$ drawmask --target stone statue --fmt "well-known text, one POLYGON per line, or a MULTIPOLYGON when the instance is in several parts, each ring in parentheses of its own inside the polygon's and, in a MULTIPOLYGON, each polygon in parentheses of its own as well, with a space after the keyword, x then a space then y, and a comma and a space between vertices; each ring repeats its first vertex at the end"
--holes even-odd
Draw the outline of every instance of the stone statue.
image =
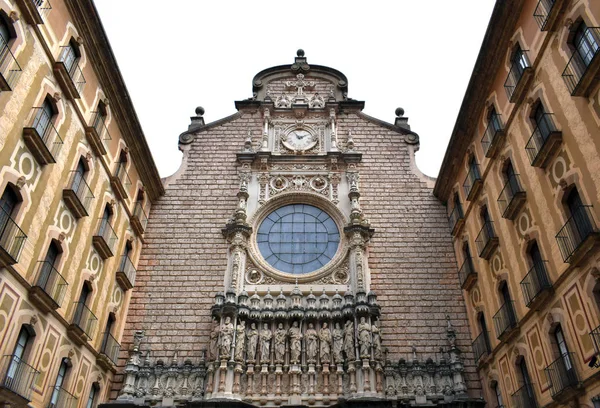
POLYGON ((286 343, 287 331, 283 328, 283 324, 279 323, 274 335, 274 346, 275 358, 276 362, 283 362, 285 359, 286 346, 285 341, 286 343))
POLYGON ((366 322, 365 317, 361 317, 358 327, 360 350, 360 354, 361 358, 366 358, 370 357, 370 351, 372 343, 371 332, 370 324, 366 322))
POLYGON ((293 363, 300 363, 301 345, 301 341, 303 337, 297 321, 294 321, 291 328, 289 329, 290 347, 290 361, 293 363))
POLYGON ((351 320, 347 320, 345 324, 344 331, 344 343, 343 347, 348 361, 354 360, 355 358, 354 328, 354 324, 351 320))
POLYGON ((329 363, 331 360, 331 346, 332 336, 327 324, 324 322, 322 327, 319 332, 320 348, 320 361, 323 363, 329 363))
POLYGON ((314 323, 309 323, 308 329, 307 329, 305 334, 306 338, 306 349, 307 357, 308 361, 316 361, 317 355, 317 342, 318 336, 313 324, 314 323))
POLYGON ((209 350, 208 349, 210 362, 217 358, 218 349, 219 335, 220 329, 218 320, 213 318, 212 323, 213 327, 210 333, 209 350))
POLYGON ((380 331, 376 321, 376 323, 372 325, 371 329, 372 333, 372 337, 374 353, 374 359, 378 361, 382 361, 382 355, 381 338, 380 331))
POLYGON ((258 337, 258 331, 255 323, 251 323, 251 327, 246 334, 247 344, 247 359, 251 361, 255 361, 257 347, 258 337))
POLYGON ((229 316, 225 318, 225 322, 221 330, 220 350, 221 358, 227 358, 230 356, 232 343, 233 341, 234 327, 229 316))
POLYGON ((236 342, 234 356, 236 361, 244 361, 244 356, 246 336, 245 329, 246 331, 245 321, 241 320, 238 324, 236 330, 236 342))
POLYGON ((332 335, 333 339, 333 359, 335 363, 343 363, 343 357, 342 353, 343 347, 343 337, 344 335, 339 323, 335 323, 335 327, 334 327, 332 335))
POLYGON ((268 363, 270 360, 270 350, 271 340, 273 336, 271 331, 269 328, 267 323, 265 323, 260 333, 260 337, 261 363, 268 363))

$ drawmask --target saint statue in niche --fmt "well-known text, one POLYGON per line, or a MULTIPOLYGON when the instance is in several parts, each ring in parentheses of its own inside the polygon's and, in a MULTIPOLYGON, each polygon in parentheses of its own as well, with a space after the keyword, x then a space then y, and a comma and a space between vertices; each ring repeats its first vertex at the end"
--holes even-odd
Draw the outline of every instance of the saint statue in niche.
POLYGON ((323 323, 323 326, 319 332, 320 348, 320 361, 323 363, 329 363, 331 358, 331 346, 332 336, 327 324, 328 323, 323 323))
POLYGON ((263 330, 261 330, 260 335, 260 340, 261 360, 260 358, 261 363, 269 363, 270 359, 270 348, 272 336, 272 333, 266 322, 263 326, 263 330))
POLYGON ((290 359, 292 363, 300 363, 301 345, 301 341, 303 337, 297 321, 294 321, 291 328, 289 329, 290 347, 290 359))
POLYGON ((343 357, 342 353, 343 347, 343 338, 344 334, 342 328, 341 330, 340 325, 337 321, 333 330, 332 336, 333 338, 333 359, 335 363, 343 363, 343 357))
POLYGON ((317 357, 317 346, 318 336, 313 324, 314 323, 309 323, 308 329, 307 329, 305 334, 306 340, 306 351, 307 357, 309 362, 315 362, 317 357))
POLYGON ((233 324, 231 321, 231 317, 227 316, 224 324, 221 330, 221 334, 220 351, 222 360, 228 358, 230 356, 234 330, 233 324))
POLYGON ((236 361, 243 361, 244 357, 245 341, 246 340, 245 331, 246 330, 245 321, 241 320, 238 324, 236 330, 236 342, 234 356, 236 361))
POLYGON ((370 324, 366 321, 365 317, 361 317, 360 322, 358 328, 359 335, 360 353, 361 358, 370 358, 370 351, 372 343, 371 332, 370 324))
POLYGON ((285 344, 287 333, 285 329, 283 328, 283 324, 280 322, 274 336, 274 346, 275 358, 276 362, 283 362, 285 358, 285 353, 286 349, 285 344))
POLYGON ((254 322, 251 325, 251 326, 246 335, 247 343, 247 358, 250 362, 255 360, 258 340, 258 331, 254 322))

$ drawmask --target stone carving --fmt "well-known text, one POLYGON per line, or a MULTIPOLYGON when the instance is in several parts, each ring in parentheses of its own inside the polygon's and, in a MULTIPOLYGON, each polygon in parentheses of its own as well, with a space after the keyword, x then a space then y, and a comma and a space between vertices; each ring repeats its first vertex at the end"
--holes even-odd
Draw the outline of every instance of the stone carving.
POLYGON ((225 318, 225 322, 221 330, 220 350, 221 358, 229 358, 231 351, 231 347, 233 340, 234 331, 234 327, 229 316, 225 318))
POLYGON ((332 335, 330 331, 326 322, 324 322, 323 326, 319 332, 320 348, 319 350, 320 354, 320 361, 323 363, 329 363, 331 360, 331 349, 332 335))
POLYGON ((333 359, 335 363, 343 363, 343 343, 344 333, 340 326, 339 322, 336 322, 332 333, 333 343, 333 359))
POLYGON ((284 328, 282 323, 279 323, 274 335, 274 342, 275 362, 283 362, 285 358, 286 346, 286 341, 287 333, 284 328))
POLYGON ((292 100, 290 96, 285 94, 281 94, 283 95, 278 96, 275 101, 275 107, 278 108, 290 108, 291 106, 292 100))
POLYGON ((324 98, 317 93, 315 93, 309 100, 309 107, 312 108, 324 108, 325 104, 325 102, 324 98))
POLYGON ((382 356, 381 337, 379 328, 377 322, 371 326, 372 335, 374 359, 381 362, 382 356))
POLYGON ((300 362, 301 346, 301 341, 303 337, 297 321, 294 321, 291 328, 289 329, 290 347, 290 359, 292 363, 296 363, 300 362))
POLYGON ((236 344, 235 348, 234 357, 236 361, 244 361, 244 355, 246 339, 246 330, 245 321, 241 320, 238 324, 236 328, 236 344))
POLYGON ((370 350, 372 345, 371 328, 370 324, 366 321, 365 317, 361 317, 360 322, 358 326, 359 339, 360 349, 360 354, 361 358, 370 358, 370 350))
POLYGON ((297 74, 296 79, 297 77, 296 81, 286 81, 285 85, 288 87, 293 87, 297 89, 297 95, 303 95, 303 92, 304 88, 312 87, 316 86, 314 81, 306 81, 304 80, 305 76, 302 74, 297 74))
POLYGON ((351 320, 347 320, 345 324, 344 331, 344 346, 343 346, 347 361, 354 360, 355 356, 354 329, 354 324, 351 320))
POLYGON ((210 338, 208 351, 209 353, 209 359, 212 361, 216 359, 218 350, 219 334, 220 330, 219 323, 216 319, 213 318, 212 323, 213 327, 210 333, 210 338))
POLYGON ((260 349, 261 353, 260 360, 262 364, 270 362, 270 352, 271 340, 273 336, 272 332, 269 328, 267 322, 263 326, 263 330, 260 331, 260 349))
POLYGON ((260 283, 263 277, 262 273, 259 270, 252 268, 247 271, 246 276, 246 282, 250 284, 255 285, 260 283))
POLYGON ((330 184, 328 175, 278 175, 276 176, 272 176, 269 185, 269 198, 273 197, 285 191, 291 190, 300 191, 310 191, 318 193, 330 199, 330 184))
POLYGON ((259 334, 255 324, 256 323, 252 322, 250 328, 246 334, 247 344, 247 359, 250 361, 254 361, 256 356, 257 347, 259 334))
POLYGON ((316 362, 317 354, 317 348, 318 335, 316 331, 312 322, 310 322, 305 334, 306 344, 306 352, 307 358, 309 362, 316 362))

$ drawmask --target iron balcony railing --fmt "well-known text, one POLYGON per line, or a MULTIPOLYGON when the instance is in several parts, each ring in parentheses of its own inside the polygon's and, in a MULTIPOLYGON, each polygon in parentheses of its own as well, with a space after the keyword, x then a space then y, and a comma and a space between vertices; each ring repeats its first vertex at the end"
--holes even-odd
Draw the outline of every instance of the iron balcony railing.
POLYGON ((540 28, 540 30, 545 31, 549 27, 546 27, 549 17, 555 4, 555 0, 539 0, 539 1, 534 12, 534 18, 540 28))
POLYGON ((461 204, 457 203, 454 207, 448 218, 449 224, 452 231, 456 228, 457 223, 461 220, 464 219, 464 215, 461 204))
POLYGON ((506 333, 517 326, 517 321, 516 314, 514 310, 514 301, 510 301, 504 303, 500 308, 493 318, 497 336, 499 339, 506 333))
POLYGON ((35 285, 43 290, 56 304, 57 308, 61 306, 67 289, 68 283, 62 276, 53 266, 49 261, 38 261, 38 271, 37 280, 35 285))
POLYGON ((546 266, 547 261, 537 261, 533 266, 521 282, 521 286, 527 308, 529 307, 540 294, 546 290, 551 288, 552 286, 549 279, 546 266))
POLYGON ((589 66, 599 53, 600 49, 600 27, 588 27, 583 31, 582 40, 592 38, 597 46, 585 47, 588 49, 582 53, 582 47, 576 44, 572 55, 562 74, 562 76, 571 94, 573 94, 577 88, 582 78, 585 74, 589 66))
POLYGON ((76 408, 79 399, 61 387, 52 386, 48 388, 50 388, 51 398, 48 408, 76 408))
POLYGON ((0 362, 0 388, 6 389, 31 402, 31 396, 34 384, 39 374, 39 372, 15 355, 4 355, 0 362))
POLYGON ((476 272, 473 265, 473 261, 471 257, 467 257, 464 261, 461 267, 458 272, 459 281, 462 289, 463 286, 464 288, 465 283, 470 276, 472 275, 476 275, 476 272))
POLYGON ((0 207, 0 248, 12 259, 13 263, 18 262, 22 250, 27 237, 18 225, 2 207, 0 207))
POLYGON ((118 357, 120 349, 120 345, 112 335, 105 331, 102 335, 103 341, 100 349, 100 353, 104 355, 115 365, 116 365, 118 361, 118 357))
POLYGON ((132 286, 134 286, 137 271, 132 262, 130 258, 126 255, 122 255, 121 261, 117 272, 123 273, 127 278, 132 286))
POLYGON ((488 332, 481 332, 475 340, 473 341, 472 346, 474 354, 476 364, 483 357, 491 352, 491 348, 489 340, 488 332))
POLYGON ((598 230, 592 214, 592 206, 588 205, 584 205, 577 208, 558 233, 556 237, 564 262, 570 263, 574 254, 585 241, 587 238, 598 230))
POLYGON ((533 164, 539 153, 543 150, 544 146, 549 139, 551 134, 557 132, 557 129, 552 118, 554 114, 550 113, 545 113, 540 121, 536 123, 536 127, 526 146, 526 150, 530 163, 533 164))
POLYGON ((0 90, 10 90, 14 89, 14 87, 22 71, 22 70, 15 57, 11 51, 10 48, 1 35, 0 38, 0 74, 4 80, 8 89, 3 89, 5 84, 0 85, 0 90))
POLYGON ((570 387, 576 387, 579 383, 578 377, 574 366, 575 358, 575 354, 570 352, 563 354, 548 366, 545 369, 546 374, 550 385, 552 398, 553 397, 557 396, 570 387))
POLYGON ((535 396, 534 389, 535 384, 529 383, 524 385, 520 388, 511 396, 512 398, 514 408, 536 408, 538 407, 535 396))
POLYGON ((100 218, 100 225, 98 230, 97 235, 103 238, 103 239, 110 251, 114 254, 115 247, 117 240, 117 236, 114 230, 106 218, 100 218))
POLYGON ((79 65, 78 59, 73 59, 73 47, 70 45, 66 46, 61 46, 61 51, 58 60, 64 64, 68 74, 72 81, 75 88, 80 95, 86 83, 83 73, 79 65))
POLYGON ((44 20, 49 13, 52 9, 52 7, 49 0, 32 0, 35 5, 42 20, 44 20))
POLYGON ((87 339, 92 339, 94 330, 97 322, 97 318, 85 304, 81 302, 74 302, 75 311, 73 317, 72 324, 78 327, 89 338, 87 339))
POLYGON ((492 221, 485 221, 475 241, 477 246, 478 252, 481 257, 487 251, 487 246, 491 244, 492 240, 497 239, 497 236, 494 229, 492 221))
POLYGON ((469 171, 463 184, 464 192, 467 197, 469 196, 473 187, 477 181, 481 181, 481 177, 479 168, 479 164, 471 164, 469 167, 469 171))
POLYGON ((501 136, 499 135, 503 130, 503 126, 500 115, 494 112, 490 117, 485 131, 481 140, 482 147, 485 155, 487 156, 491 146, 496 142, 496 138, 501 136))
POLYGON ((39 137, 55 160, 58 155, 63 145, 63 141, 53 124, 52 119, 42 107, 34 107, 32 110, 32 119, 29 127, 34 129, 39 137))
POLYGON ((117 168, 115 172, 115 177, 120 181, 124 188, 126 192, 131 185, 131 180, 126 169, 126 162, 118 162, 117 168))
POLYGON ((511 68, 507 77, 504 84, 505 89, 509 100, 512 98, 515 91, 524 74, 525 70, 531 66, 527 55, 528 51, 526 50, 521 50, 521 54, 518 60, 511 63, 511 68))
POLYGON ((69 181, 67 189, 73 191, 79 200, 86 212, 89 210, 89 206, 94 197, 94 196, 90 188, 85 179, 84 174, 77 170, 70 171, 70 175, 69 181))
POLYGON ((511 174, 508 178, 497 200, 498 204, 503 215, 506 215, 507 211, 511 205, 514 199, 520 194, 525 192, 520 183, 519 174, 511 174))
POLYGON ((109 132, 105 122, 107 117, 100 112, 92 112, 92 118, 90 126, 94 128, 98 136, 103 144, 105 148, 108 141, 112 140, 109 132))
POLYGON ((143 230, 145 230, 148 222, 148 218, 146 213, 143 207, 142 202, 138 201, 135 205, 134 210, 134 216, 136 216, 140 222, 141 225, 143 230))
POLYGON ((598 326, 590 332, 590 336, 593 342, 596 353, 596 354, 600 354, 600 326, 598 326))

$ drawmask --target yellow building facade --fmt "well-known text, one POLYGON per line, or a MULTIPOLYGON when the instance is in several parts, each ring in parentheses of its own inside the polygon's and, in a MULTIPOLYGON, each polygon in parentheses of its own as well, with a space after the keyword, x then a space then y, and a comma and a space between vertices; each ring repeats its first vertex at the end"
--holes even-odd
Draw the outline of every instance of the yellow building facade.
POLYGON ((119 345, 124 327, 148 214, 153 200, 164 191, 160 179, 92 1, 50 0, 0 0, 0 357, 0 406, 65 407, 89 407, 107 399, 119 353, 119 345))
POLYGON ((599 370, 596 365, 600 341, 599 252, 600 234, 600 94, 598 84, 600 72, 600 2, 592 0, 512 0, 497 2, 433 193, 446 202, 473 343, 473 349, 486 401, 490 407, 597 406, 600 392, 599 370))

